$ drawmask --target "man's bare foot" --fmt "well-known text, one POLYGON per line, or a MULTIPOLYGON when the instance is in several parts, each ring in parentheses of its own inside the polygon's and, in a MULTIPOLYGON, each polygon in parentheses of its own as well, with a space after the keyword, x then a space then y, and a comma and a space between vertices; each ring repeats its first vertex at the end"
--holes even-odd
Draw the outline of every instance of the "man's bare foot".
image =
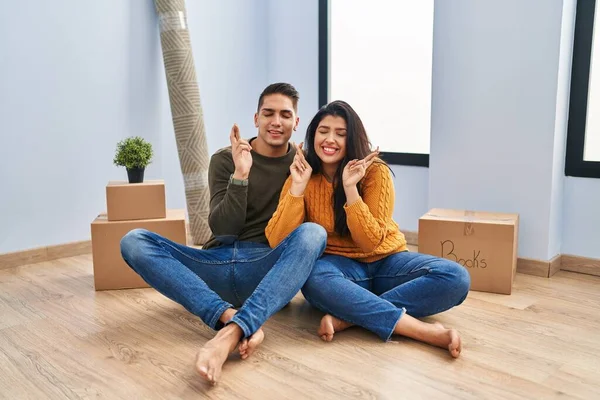
POLYGON ((347 322, 339 319, 331 315, 327 314, 321 319, 320 326, 318 330, 318 334, 321 339, 328 342, 332 341, 335 332, 339 332, 344 330, 354 325, 347 322))
POLYGON ((264 338, 264 331, 260 327, 255 333, 248 338, 243 338, 239 346, 240 357, 244 360, 253 354, 257 347, 263 342, 264 338))
POLYGON ((213 384, 217 383, 220 378, 222 367, 229 354, 234 351, 240 339, 243 335, 243 332, 239 326, 233 323, 220 330, 218 334, 201 348, 198 353, 196 359, 196 367, 198 374, 209 382, 213 384))

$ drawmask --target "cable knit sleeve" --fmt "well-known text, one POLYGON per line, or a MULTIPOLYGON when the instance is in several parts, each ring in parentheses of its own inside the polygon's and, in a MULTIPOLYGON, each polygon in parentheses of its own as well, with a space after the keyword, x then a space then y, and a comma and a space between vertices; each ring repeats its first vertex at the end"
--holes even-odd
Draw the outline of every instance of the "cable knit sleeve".
POLYGON ((347 224, 351 234, 352 238, 358 247, 366 253, 370 253, 376 249, 386 238, 388 223, 392 218, 395 196, 393 183, 389 169, 385 164, 377 163, 373 163, 367 172, 363 182, 362 197, 351 205, 344 205, 347 217, 347 224))
POLYGON ((282 189, 278 206, 270 220, 265 230, 265 234, 271 247, 274 248, 286 238, 290 233, 304 222, 305 216, 304 196, 294 196, 290 193, 291 181, 291 175, 286 181, 282 189))

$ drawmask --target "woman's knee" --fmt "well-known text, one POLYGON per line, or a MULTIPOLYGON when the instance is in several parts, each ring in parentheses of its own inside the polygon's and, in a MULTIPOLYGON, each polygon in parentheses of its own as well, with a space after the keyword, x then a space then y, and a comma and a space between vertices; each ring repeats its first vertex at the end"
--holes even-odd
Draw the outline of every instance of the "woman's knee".
POLYGON ((467 268, 456 262, 449 260, 445 259, 441 259, 444 263, 442 269, 447 276, 450 281, 451 281, 451 285, 459 296, 464 300, 469 292, 471 284, 471 278, 467 268))

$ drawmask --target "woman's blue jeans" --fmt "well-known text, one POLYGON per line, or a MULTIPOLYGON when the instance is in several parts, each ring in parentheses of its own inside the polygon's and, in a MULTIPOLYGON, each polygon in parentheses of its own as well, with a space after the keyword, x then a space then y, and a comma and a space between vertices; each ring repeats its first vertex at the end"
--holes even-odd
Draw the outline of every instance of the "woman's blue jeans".
POLYGON ((394 254, 375 262, 365 263, 341 256, 327 254, 318 260, 302 290, 303 294, 307 301, 320 310, 343 320, 370 330, 386 341, 390 338, 398 321, 405 312, 414 317, 423 317, 439 313, 462 303, 467 296, 470 286, 470 275, 464 267, 454 261, 418 253, 406 251, 394 254))

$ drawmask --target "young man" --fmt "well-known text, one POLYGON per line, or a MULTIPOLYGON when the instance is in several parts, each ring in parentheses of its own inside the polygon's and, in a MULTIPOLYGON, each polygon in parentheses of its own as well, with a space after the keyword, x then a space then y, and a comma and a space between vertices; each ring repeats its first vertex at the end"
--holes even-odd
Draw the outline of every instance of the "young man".
POLYGON ((213 236, 201 249, 183 246, 146 230, 134 229, 121 239, 121 253, 128 265, 153 287, 167 297, 179 303, 219 333, 197 353, 196 368, 199 374, 211 383, 216 383, 221 375, 222 364, 238 345, 242 359, 247 358, 264 339, 261 327, 267 319, 287 304, 299 291, 308 277, 316 261, 325 249, 327 234, 321 226, 310 223, 302 224, 274 249, 269 248, 264 231, 269 220, 276 209, 280 193, 295 155, 294 149, 288 143, 299 122, 297 115, 298 94, 294 87, 285 83, 276 83, 265 88, 260 97, 254 120, 259 135, 249 141, 240 138, 239 129, 234 124, 230 136, 231 146, 218 151, 212 156, 209 168, 209 186, 211 195, 209 221, 213 236))

